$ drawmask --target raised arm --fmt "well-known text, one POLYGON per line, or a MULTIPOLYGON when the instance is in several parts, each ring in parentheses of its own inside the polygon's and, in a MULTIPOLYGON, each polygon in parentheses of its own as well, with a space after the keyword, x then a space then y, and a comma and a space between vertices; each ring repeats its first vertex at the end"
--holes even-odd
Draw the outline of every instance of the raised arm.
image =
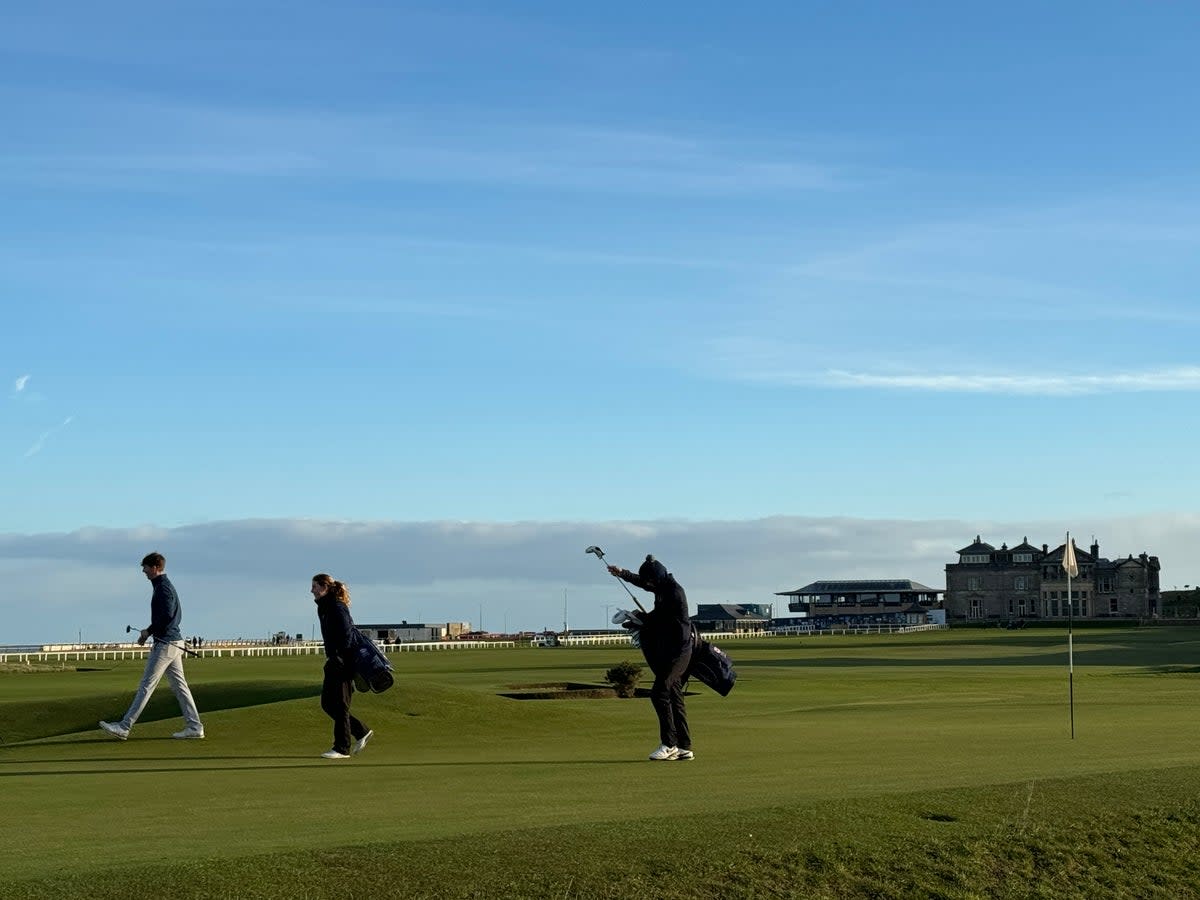
POLYGON ((645 591, 652 592, 652 588, 645 583, 637 574, 625 569, 609 564, 608 569, 611 574, 645 591))

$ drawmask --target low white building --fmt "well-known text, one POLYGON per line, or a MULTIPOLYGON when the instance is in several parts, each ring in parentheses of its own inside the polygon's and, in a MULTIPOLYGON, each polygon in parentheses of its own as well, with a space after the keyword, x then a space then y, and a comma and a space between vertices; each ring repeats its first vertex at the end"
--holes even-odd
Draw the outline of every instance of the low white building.
POLYGON ((400 643, 437 641, 450 639, 470 631, 470 623, 460 622, 427 624, 402 621, 401 623, 379 624, 358 624, 358 629, 378 643, 400 643))

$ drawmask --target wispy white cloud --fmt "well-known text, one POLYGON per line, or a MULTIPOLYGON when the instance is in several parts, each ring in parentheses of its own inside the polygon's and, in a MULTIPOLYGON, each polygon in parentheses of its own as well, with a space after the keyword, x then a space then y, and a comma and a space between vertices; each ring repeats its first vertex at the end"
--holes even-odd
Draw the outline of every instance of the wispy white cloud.
MULTIPOLYGON (((1137 184, 1117 186, 1100 194, 1086 194, 1057 205, 1005 205, 949 220, 907 220, 890 227, 864 227, 841 247, 822 250, 796 262, 794 275, 809 284, 885 289, 908 304, 937 310, 937 314, 1034 323, 1060 321, 1087 324, 1102 320, 1200 324, 1194 296, 1176 285, 1195 283, 1196 255, 1187 251, 1200 239, 1200 222, 1195 214, 1196 182, 1187 178, 1171 181, 1174 193, 1137 184)), ((889 296, 878 290, 870 292, 874 306, 886 303, 889 296)))
POLYGON ((115 177, 176 174, 261 177, 281 177, 313 173, 323 168, 317 160, 306 154, 282 150, 260 153, 219 152, 208 154, 183 152, 173 153, 111 155, 107 154, 84 155, 72 154, 4 157, 8 166, 22 170, 34 177, 89 173, 96 175, 109 174, 115 177))
POLYGON ((14 391, 18 393, 22 392, 25 388, 31 376, 27 374, 20 376, 15 380, 14 387, 14 391))
MULTIPOLYGON (((830 370, 814 379, 819 383, 842 388, 885 389, 940 392, 1036 395, 1070 395, 1162 391, 1200 391, 1200 367, 1179 367, 1152 371, 1093 374, 1002 373, 992 374, 946 373, 924 373, 890 374, 830 370)), ((781 381, 796 377, 783 375, 781 381)))
POLYGON ((1200 391, 1200 366, 1190 365, 1137 370, 1094 372, 1017 371, 1005 370, 999 366, 983 371, 915 371, 897 366, 871 368, 867 358, 879 354, 860 346, 847 348, 839 354, 858 363, 855 367, 821 367, 820 360, 830 358, 830 349, 817 341, 800 339, 793 343, 769 339, 729 337, 706 342, 703 356, 705 371, 710 376, 748 383, 832 389, 1041 396, 1200 391))
MULTIPOLYGON (((692 354, 693 364, 720 378, 752 382, 857 388, 1034 395, 1090 394, 1196 390, 1200 386, 1191 346, 1200 315, 1192 290, 1197 258, 1180 249, 1197 229, 1195 212, 1179 209, 1176 202, 1154 197, 1139 208, 1141 228, 1123 224, 1122 211, 1107 204, 1064 209, 1023 208, 934 223, 911 222, 848 233, 843 249, 821 248, 797 257, 790 271, 760 270, 760 280, 738 306, 738 318, 708 327, 703 353, 692 354), (1156 347, 1123 336, 1133 324, 1157 328, 1156 347), (1175 241, 1154 242, 1156 215, 1168 223, 1175 241), (941 372, 912 371, 917 359, 940 359, 941 372), (1120 353, 1123 370, 1100 369, 1095 361, 1120 353), (1097 248, 1096 229, 1106 237, 1097 248)), ((1181 196, 1195 197, 1194 185, 1182 184, 1181 196)))
POLYGON ((68 416, 58 425, 42 433, 32 445, 28 448, 24 454, 24 458, 29 458, 35 455, 41 451, 48 440, 55 434, 71 423, 73 417, 68 416))
POLYGON ((282 111, 159 103, 139 96, 51 94, 47 101, 70 109, 94 135, 87 153, 8 156, 6 170, 15 178, 118 186, 130 182, 187 185, 178 176, 346 178, 375 181, 484 184, 656 195, 682 193, 725 195, 782 191, 823 191, 844 189, 852 180, 846 167, 820 159, 821 150, 750 141, 738 142, 694 134, 582 126, 554 119, 498 121, 494 115, 468 116, 434 127, 416 111, 394 114, 317 109, 282 111), (114 121, 124 123, 122 143, 112 143, 108 136, 114 121), (128 153, 130 130, 141 134, 138 153, 128 153))

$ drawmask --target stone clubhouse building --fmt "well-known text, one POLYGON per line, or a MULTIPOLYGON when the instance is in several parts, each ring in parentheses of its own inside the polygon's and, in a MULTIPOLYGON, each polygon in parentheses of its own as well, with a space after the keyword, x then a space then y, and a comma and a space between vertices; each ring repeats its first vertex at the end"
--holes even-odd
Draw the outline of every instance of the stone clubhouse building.
POLYGON ((1026 539, 1010 549, 1005 543, 998 549, 977 536, 974 542, 958 551, 958 562, 946 565, 945 605, 948 623, 973 621, 1054 620, 1067 618, 1069 612, 1079 618, 1150 618, 1160 612, 1159 558, 1144 553, 1111 560, 1100 556, 1099 544, 1094 540, 1087 551, 1075 544, 1078 577, 1071 579, 1070 596, 1074 610, 1068 608, 1068 578, 1062 564, 1066 544, 1051 548, 1046 544, 1036 548, 1026 539))

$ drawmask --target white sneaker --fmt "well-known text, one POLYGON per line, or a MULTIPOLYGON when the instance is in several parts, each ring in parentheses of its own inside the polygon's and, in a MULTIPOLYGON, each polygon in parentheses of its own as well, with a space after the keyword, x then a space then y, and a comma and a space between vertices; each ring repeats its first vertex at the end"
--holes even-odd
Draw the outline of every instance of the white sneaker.
POLYGON ((648 758, 655 761, 673 760, 677 758, 679 753, 677 748, 663 744, 650 754, 648 758))
POLYGON ((99 727, 112 736, 123 741, 128 739, 130 730, 122 728, 119 724, 103 721, 99 721, 99 727))
POLYGON ((693 751, 689 749, 684 750, 680 749, 674 760, 681 761, 686 761, 693 760, 695 757, 693 751))
POLYGON ((373 735, 373 730, 369 730, 353 744, 350 751, 352 755, 362 752, 373 735))
POLYGON ((173 734, 172 737, 176 739, 203 739, 205 735, 203 728, 198 729, 190 727, 173 734))
POLYGON ((343 753, 335 749, 331 749, 321 754, 322 758, 329 759, 345 759, 349 758, 349 754, 343 753))

